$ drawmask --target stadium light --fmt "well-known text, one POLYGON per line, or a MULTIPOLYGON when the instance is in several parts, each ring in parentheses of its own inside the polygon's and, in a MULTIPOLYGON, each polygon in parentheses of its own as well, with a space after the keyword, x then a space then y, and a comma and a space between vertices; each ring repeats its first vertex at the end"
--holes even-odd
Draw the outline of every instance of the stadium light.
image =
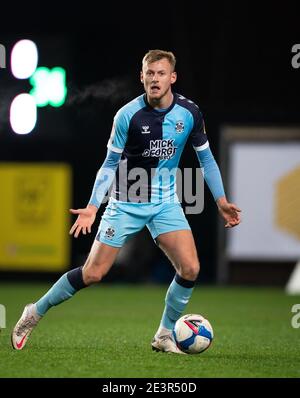
POLYGON ((11 67, 12 73, 16 78, 21 79, 26 79, 30 77, 35 71, 37 66, 38 60, 38 52, 36 44, 33 41, 24 39, 17 42, 14 46, 11 53, 11 67))
POLYGON ((13 131, 17 134, 27 134, 31 132, 34 128, 36 124, 37 116, 37 110, 34 98, 30 94, 22 93, 15 97, 11 104, 10 111, 10 123, 13 131))
MULTIPOLYGON (((14 46, 11 53, 11 70, 14 77, 18 79, 28 79, 33 88, 31 89, 30 93, 23 93, 16 96, 12 102, 10 108, 10 123, 13 131, 18 134, 28 134, 33 130, 36 124, 37 116, 37 106, 40 107, 50 105, 54 107, 58 107, 64 104, 67 95, 66 78, 66 70, 60 67, 55 67, 51 69, 44 67, 37 67, 38 63, 38 50, 36 44, 30 40, 24 39, 17 42, 14 46)), ((5 50, 4 46, 0 45, 0 53, 1 61, 0 66, 5 68, 5 50)))
POLYGON ((29 92, 34 98, 37 106, 42 107, 48 105, 48 104, 54 107, 58 107, 62 105, 65 101, 66 96, 67 92, 66 83, 66 73, 64 69, 60 67, 55 67, 50 70, 49 68, 45 67, 38 67, 34 73, 29 79, 30 83, 34 88, 29 92))

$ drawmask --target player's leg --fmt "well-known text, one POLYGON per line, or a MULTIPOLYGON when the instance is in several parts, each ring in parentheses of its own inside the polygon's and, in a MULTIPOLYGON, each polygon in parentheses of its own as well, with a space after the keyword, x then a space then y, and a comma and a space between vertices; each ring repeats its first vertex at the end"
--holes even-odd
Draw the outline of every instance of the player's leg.
POLYGON ((172 331, 176 321, 182 314, 190 298, 197 278, 200 270, 200 266, 193 236, 191 230, 182 230, 180 231, 175 231, 159 235, 157 239, 158 245, 162 249, 176 269, 176 274, 166 294, 166 303, 160 326, 172 331))
POLYGON ((94 283, 99 282, 112 266, 119 250, 119 247, 113 247, 95 240, 88 257, 83 267, 79 267, 65 273, 49 290, 46 294, 35 303, 32 303, 25 306, 23 313, 13 330, 11 337, 13 348, 20 350, 24 347, 30 334, 39 321, 52 306, 55 306, 67 300, 80 290, 94 283))
POLYGON ((167 291, 165 299, 165 306, 159 327, 155 335, 154 341, 152 343, 153 348, 159 349, 165 345, 164 341, 170 341, 169 345, 172 346, 171 340, 173 340, 172 332, 176 321, 180 318, 192 294, 193 288, 199 272, 200 266, 192 232, 189 230, 180 230, 162 234, 157 237, 157 242, 159 246, 164 252, 170 260, 176 270, 176 274, 167 291))
POLYGON ((14 348, 19 349, 23 348, 31 332, 41 318, 52 306, 57 305, 68 299, 81 289, 93 283, 99 282, 110 269, 120 249, 128 238, 136 233, 144 227, 149 218, 147 210, 144 206, 138 206, 110 201, 102 217, 98 232, 90 253, 83 267, 79 267, 68 272, 62 276, 42 298, 35 303, 26 306, 22 315, 15 327, 12 333, 12 343, 14 348))
POLYGON ((171 261, 177 272, 167 292, 165 300, 165 306, 160 325, 152 343, 152 348, 157 348, 162 351, 169 351, 176 352, 177 348, 175 342, 172 338, 172 331, 176 321, 180 317, 192 294, 194 284, 198 274, 200 267, 194 240, 191 230, 180 203, 176 201, 172 203, 168 202, 157 205, 156 213, 147 225, 147 226, 153 238, 171 261))
POLYGON ((113 264, 119 250, 119 247, 113 247, 95 240, 93 244, 88 257, 84 265, 67 272, 59 279, 43 297, 36 302, 36 308, 38 316, 42 316, 53 306, 55 306, 67 300, 80 290, 94 283, 98 283, 109 270, 113 264))

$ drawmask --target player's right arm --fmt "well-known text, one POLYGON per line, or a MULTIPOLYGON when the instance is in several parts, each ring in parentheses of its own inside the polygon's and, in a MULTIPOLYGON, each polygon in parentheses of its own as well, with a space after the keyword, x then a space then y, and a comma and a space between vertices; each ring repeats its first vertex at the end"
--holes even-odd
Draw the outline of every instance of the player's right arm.
POLYGON ((101 204, 106 193, 109 189, 113 181, 127 140, 128 126, 127 119, 121 109, 115 116, 111 135, 107 145, 108 148, 107 155, 102 165, 97 174, 90 199, 86 208, 80 209, 70 209, 70 213, 78 215, 77 219, 71 228, 69 233, 77 238, 81 231, 85 236, 87 232, 91 234, 91 227, 95 220, 97 212, 101 204))
POLYGON ((121 153, 117 153, 110 150, 108 150, 106 158, 104 162, 98 172, 95 180, 90 200, 86 208, 80 209, 70 209, 70 213, 78 215, 77 219, 73 225, 70 231, 71 236, 74 232, 74 237, 77 238, 81 231, 85 236, 87 232, 91 234, 91 227, 95 220, 97 212, 101 204, 106 193, 109 189, 114 179, 116 171, 118 167, 121 157, 121 153))

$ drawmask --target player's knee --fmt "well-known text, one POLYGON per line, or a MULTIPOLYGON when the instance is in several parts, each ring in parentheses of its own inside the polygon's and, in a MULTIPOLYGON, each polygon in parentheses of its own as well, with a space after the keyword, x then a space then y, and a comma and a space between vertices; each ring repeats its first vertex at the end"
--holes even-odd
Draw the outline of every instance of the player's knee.
POLYGON ((105 275, 101 266, 97 265, 99 266, 91 266, 84 268, 83 269, 83 275, 84 281, 86 285, 89 285, 100 282, 105 275))
POLYGON ((183 278, 188 280, 192 280, 192 281, 196 280, 200 271, 200 265, 199 261, 194 261, 196 262, 191 262, 181 267, 181 273, 183 278))
POLYGON ((97 273, 90 270, 89 270, 84 273, 84 281, 86 285, 90 285, 99 282, 101 280, 101 276, 97 273))

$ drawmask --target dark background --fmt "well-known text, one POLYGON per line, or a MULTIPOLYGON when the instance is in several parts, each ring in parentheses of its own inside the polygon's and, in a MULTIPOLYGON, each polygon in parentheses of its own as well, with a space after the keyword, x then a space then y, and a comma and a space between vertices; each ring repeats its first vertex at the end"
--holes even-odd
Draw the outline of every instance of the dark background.
MULTIPOLYGON (((300 69, 293 69, 291 64, 293 44, 300 43, 300 23, 296 3, 286 2, 278 4, 262 2, 210 2, 196 1, 176 2, 159 2, 91 3, 85 2, 78 4, 53 3, 1 6, 0 40, 9 54, 16 40, 27 38, 35 41, 39 49, 39 65, 51 67, 62 66, 67 70, 68 95, 66 104, 60 108, 42 107, 38 112, 38 123, 33 133, 26 136, 18 136, 12 133, 7 118, 10 101, 18 93, 31 87, 26 81, 15 81, 8 68, 0 70, 0 160, 29 161, 63 161, 73 166, 73 208, 84 207, 89 199, 96 173, 104 159, 113 117, 118 108, 144 91, 139 79, 142 58, 148 50, 157 48, 173 51, 177 58, 178 79, 175 90, 196 102, 204 114, 208 136, 213 153, 218 161, 220 130, 223 124, 299 125, 300 69)), ((123 266, 114 269, 106 279, 166 281, 172 276, 171 267, 152 242, 147 231, 139 236, 137 245, 132 249, 129 274, 123 266), (145 257, 145 251, 152 254, 145 257)), ((205 210, 201 215, 187 216, 194 234, 202 267, 200 282, 213 282, 215 277, 217 256, 217 210, 210 192, 205 190, 205 210)), ((94 236, 73 240, 71 268, 80 265, 87 254, 94 236)), ((185 167, 197 167, 197 160, 192 147, 186 147, 180 164, 185 167)), ((99 220, 104 206, 99 211, 99 220)))

